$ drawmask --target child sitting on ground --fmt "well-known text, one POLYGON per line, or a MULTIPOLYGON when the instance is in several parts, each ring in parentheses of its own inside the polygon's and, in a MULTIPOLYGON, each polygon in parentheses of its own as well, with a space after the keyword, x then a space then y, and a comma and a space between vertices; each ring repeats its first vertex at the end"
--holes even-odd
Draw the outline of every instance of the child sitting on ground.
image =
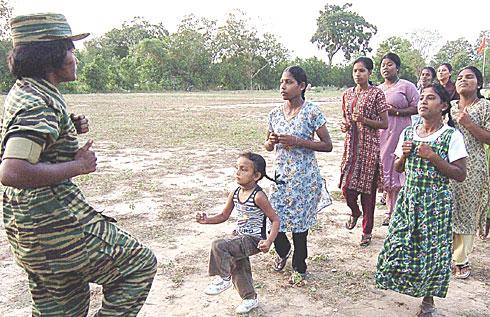
POLYGON ((237 226, 233 233, 233 236, 213 241, 210 254, 209 269, 209 276, 217 276, 215 280, 207 286, 205 293, 209 295, 216 295, 231 287, 232 282, 243 300, 236 310, 238 314, 247 313, 258 306, 258 298, 253 286, 252 275, 249 256, 262 252, 267 252, 277 235, 279 227, 279 218, 270 204, 266 195, 257 182, 264 177, 274 181, 266 175, 266 163, 263 157, 254 153, 247 152, 242 154, 238 157, 235 177, 239 186, 228 195, 227 203, 221 213, 208 218, 205 213, 197 213, 196 220, 202 224, 215 224, 222 223, 228 220, 233 209, 237 210, 237 226), (271 229, 268 239, 266 235, 266 216, 271 220, 271 229))

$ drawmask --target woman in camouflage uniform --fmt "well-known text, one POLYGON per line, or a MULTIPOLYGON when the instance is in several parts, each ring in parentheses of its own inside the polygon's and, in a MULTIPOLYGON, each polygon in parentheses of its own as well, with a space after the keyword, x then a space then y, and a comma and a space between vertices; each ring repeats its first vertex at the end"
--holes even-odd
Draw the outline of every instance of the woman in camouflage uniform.
POLYGON ((76 62, 73 41, 85 38, 88 34, 72 35, 71 30, 64 16, 59 14, 35 14, 13 18, 11 24, 14 47, 8 58, 9 68, 17 80, 6 98, 2 121, 0 179, 5 188, 3 199, 3 217, 8 239, 16 261, 27 272, 32 300, 32 316, 84 316, 88 313, 90 295, 89 282, 103 285, 104 297, 98 316, 136 316, 148 295, 156 269, 156 259, 151 251, 115 225, 89 205, 78 187, 71 181, 72 177, 94 172, 96 168, 96 156, 90 149, 92 141, 79 148, 77 133, 88 132, 88 121, 82 116, 70 116, 63 98, 57 88, 60 83, 76 80, 76 62))

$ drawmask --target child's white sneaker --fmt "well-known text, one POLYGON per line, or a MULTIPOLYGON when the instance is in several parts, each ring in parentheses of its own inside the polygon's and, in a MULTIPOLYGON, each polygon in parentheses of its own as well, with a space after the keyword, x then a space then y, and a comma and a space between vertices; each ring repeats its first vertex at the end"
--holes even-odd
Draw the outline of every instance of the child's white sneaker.
POLYGON ((236 310, 235 310, 237 314, 244 314, 249 312, 253 309, 257 307, 258 307, 259 301, 258 303, 258 298, 254 298, 256 299, 244 299, 240 305, 236 307, 236 310))
POLYGON ((232 282, 230 278, 230 280, 225 280, 219 276, 217 276, 206 288, 204 292, 209 295, 216 295, 221 293, 226 290, 232 286, 232 282))

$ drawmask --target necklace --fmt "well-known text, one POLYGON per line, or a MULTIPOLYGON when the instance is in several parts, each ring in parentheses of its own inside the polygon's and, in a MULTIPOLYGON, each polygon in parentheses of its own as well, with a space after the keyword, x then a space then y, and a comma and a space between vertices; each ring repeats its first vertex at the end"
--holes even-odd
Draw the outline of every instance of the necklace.
POLYGON ((460 103, 458 103, 458 107, 461 111, 461 108, 466 109, 466 108, 470 108, 479 101, 480 98, 476 97, 469 105, 462 107, 460 103))
POLYGON ((292 109, 290 108, 288 111, 286 104, 284 104, 283 108, 283 112, 286 119, 288 121, 295 117, 301 110, 302 109, 305 102, 300 106, 292 109))

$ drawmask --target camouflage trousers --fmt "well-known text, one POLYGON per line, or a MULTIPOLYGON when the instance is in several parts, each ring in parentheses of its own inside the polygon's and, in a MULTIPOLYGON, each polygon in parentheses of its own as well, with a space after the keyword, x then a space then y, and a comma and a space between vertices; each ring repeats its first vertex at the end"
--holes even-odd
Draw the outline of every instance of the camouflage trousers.
POLYGON ((260 251, 257 247, 258 243, 262 238, 250 235, 239 235, 228 238, 220 239, 213 241, 210 254, 209 269, 209 275, 213 276, 218 275, 222 277, 226 277, 231 276, 234 285, 242 299, 252 299, 256 297, 256 293, 254 289, 250 261, 249 256, 259 253, 260 251))
POLYGON ((141 244, 135 239, 109 221, 99 221, 84 227, 85 247, 89 260, 89 265, 78 270, 66 273, 41 274, 27 271, 29 279, 29 285, 33 303, 32 310, 32 316, 87 316, 90 298, 89 282, 98 284, 103 286, 103 296, 102 306, 95 316, 136 316, 143 305, 151 287, 156 270, 156 259, 151 250, 141 244))

